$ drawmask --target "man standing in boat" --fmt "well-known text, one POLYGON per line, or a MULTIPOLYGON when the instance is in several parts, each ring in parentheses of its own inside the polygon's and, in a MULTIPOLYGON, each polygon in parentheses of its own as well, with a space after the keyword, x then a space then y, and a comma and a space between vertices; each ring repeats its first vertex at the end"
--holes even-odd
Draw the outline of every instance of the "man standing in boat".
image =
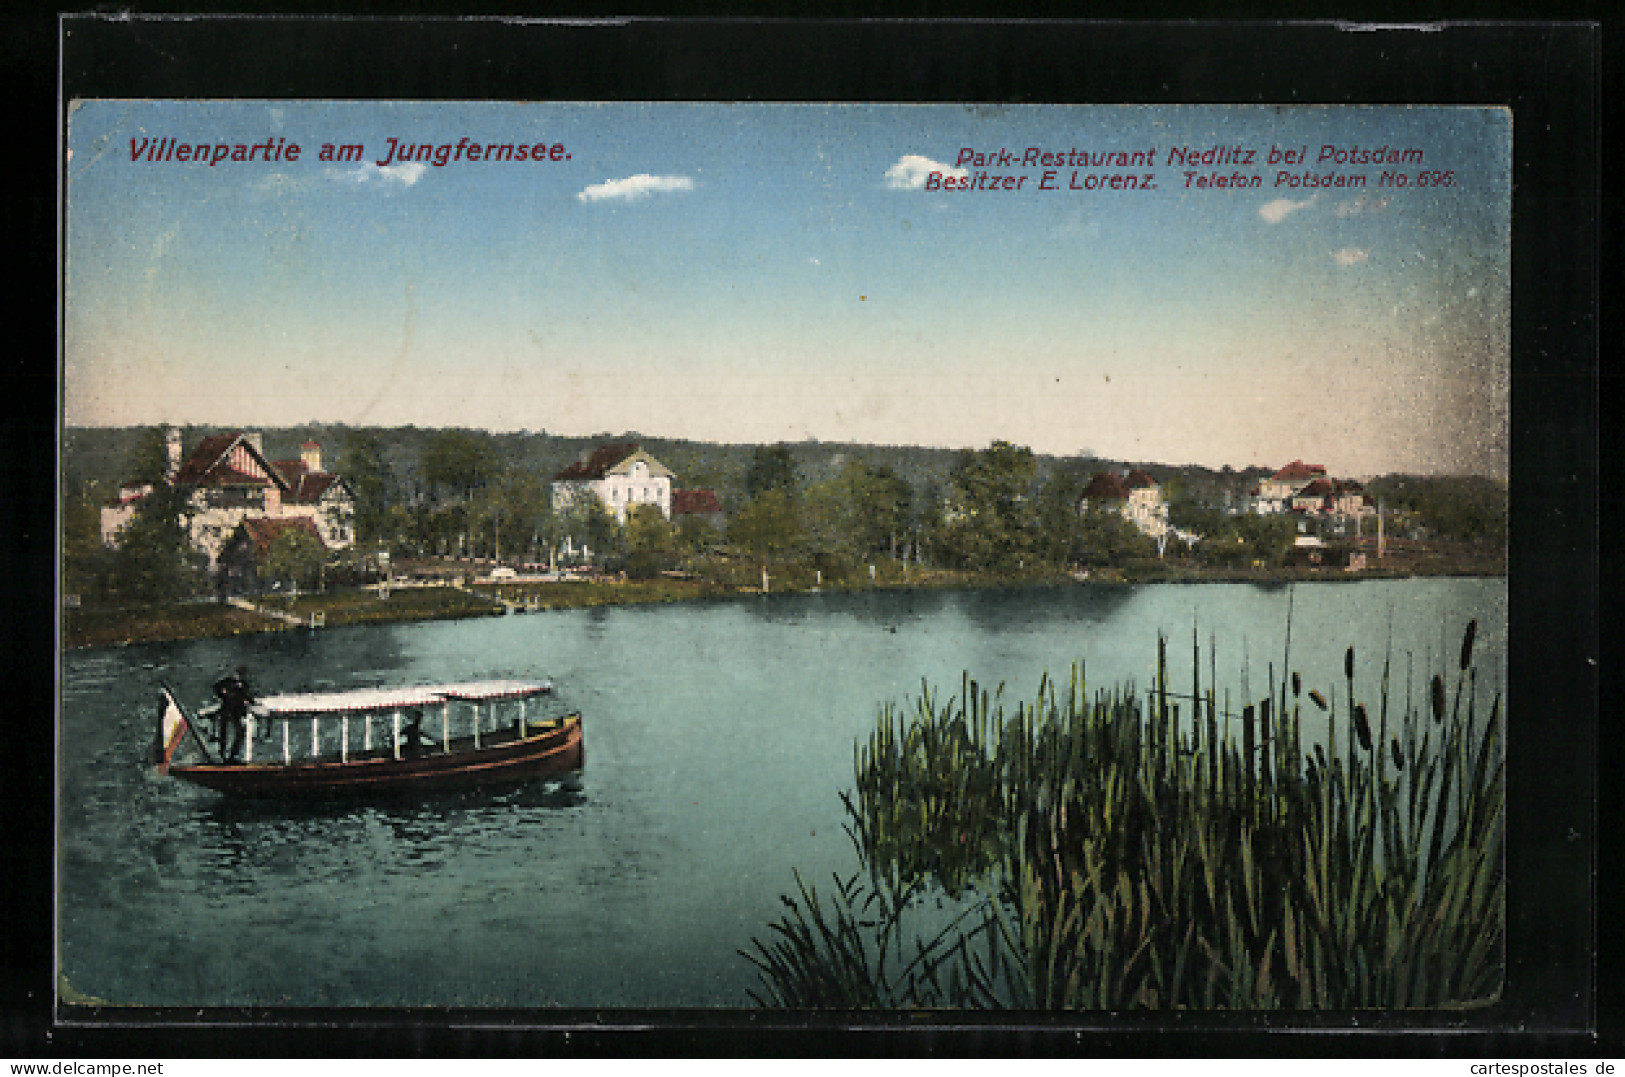
POLYGON ((238 666, 234 673, 220 679, 212 687, 220 702, 218 714, 218 736, 220 756, 223 762, 236 763, 242 751, 244 736, 244 724, 254 697, 246 679, 246 667, 238 666))

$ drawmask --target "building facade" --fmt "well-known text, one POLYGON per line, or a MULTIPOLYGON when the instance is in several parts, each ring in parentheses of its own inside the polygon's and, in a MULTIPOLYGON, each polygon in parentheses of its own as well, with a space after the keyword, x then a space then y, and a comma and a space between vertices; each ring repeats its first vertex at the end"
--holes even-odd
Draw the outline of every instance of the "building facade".
MULTIPOLYGON (((355 539, 355 506, 353 494, 341 478, 322 470, 320 445, 307 441, 298 460, 270 461, 265 457, 261 434, 240 432, 206 436, 183 460, 180 432, 172 427, 166 433, 166 472, 161 481, 180 490, 186 501, 181 520, 191 547, 206 555, 211 570, 217 569, 221 550, 245 520, 307 518, 328 550, 352 547, 355 539)), ((122 485, 119 497, 101 508, 101 536, 105 545, 117 547, 122 532, 156 484, 138 480, 122 485)))
POLYGON ((666 520, 672 519, 673 472, 634 443, 604 446, 559 472, 552 481, 552 502, 555 513, 562 513, 579 504, 584 497, 595 497, 623 525, 631 508, 641 504, 658 507, 666 520))

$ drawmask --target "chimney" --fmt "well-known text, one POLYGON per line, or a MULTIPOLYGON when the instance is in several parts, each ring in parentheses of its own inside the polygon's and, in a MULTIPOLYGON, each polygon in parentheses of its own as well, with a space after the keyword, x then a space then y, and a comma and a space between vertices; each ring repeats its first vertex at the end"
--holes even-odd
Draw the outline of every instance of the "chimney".
POLYGON ((301 458, 307 471, 313 473, 318 473, 322 472, 321 459, 321 450, 319 444, 313 441, 306 441, 301 448, 301 458))
POLYGON ((164 477, 166 481, 172 481, 180 469, 182 462, 182 448, 181 433, 178 427, 171 425, 165 428, 166 463, 164 477))

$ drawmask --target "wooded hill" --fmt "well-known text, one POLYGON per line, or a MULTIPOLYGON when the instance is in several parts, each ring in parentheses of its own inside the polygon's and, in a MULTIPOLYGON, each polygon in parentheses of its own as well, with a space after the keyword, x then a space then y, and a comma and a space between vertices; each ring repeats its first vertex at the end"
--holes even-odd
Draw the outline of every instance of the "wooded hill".
MULTIPOLYGON (((723 444, 645 436, 634 432, 575 437, 533 432, 505 433, 463 430, 470 440, 487 446, 508 472, 527 472, 547 480, 600 445, 634 441, 674 471, 678 488, 713 488, 729 513, 745 501, 745 478, 758 444, 723 444)), ((262 430, 266 455, 272 459, 296 459, 305 440, 320 443, 326 469, 345 476, 347 455, 362 439, 378 444, 400 492, 409 499, 426 489, 424 460, 439 429, 414 427, 354 427, 345 425, 315 424, 262 430)), ((112 496, 121 482, 146 476, 131 475, 132 462, 152 435, 152 427, 68 428, 63 432, 62 492, 65 499, 101 500, 112 496)), ((959 450, 904 446, 866 445, 807 441, 789 443, 802 483, 814 484, 834 475, 853 458, 887 466, 919 493, 944 490, 959 450)), ((1247 491, 1272 470, 1263 468, 1235 470, 1105 459, 1091 456, 1063 457, 1037 455, 1039 483, 1061 466, 1088 472, 1136 467, 1145 469, 1175 497, 1217 509, 1225 506, 1227 494, 1234 505, 1245 505, 1247 491)), ((240 428, 182 426, 183 449, 188 452, 205 436, 240 428)))

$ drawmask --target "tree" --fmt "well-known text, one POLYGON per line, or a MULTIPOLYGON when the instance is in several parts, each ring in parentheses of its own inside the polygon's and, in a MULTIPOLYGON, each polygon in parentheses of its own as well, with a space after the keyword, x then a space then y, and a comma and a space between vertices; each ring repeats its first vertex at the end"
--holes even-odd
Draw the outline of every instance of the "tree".
POLYGON ((139 602, 175 601, 198 593, 203 586, 202 556, 192 550, 183 520, 187 505, 184 493, 161 481, 141 502, 133 518, 121 533, 118 550, 113 560, 112 587, 121 599, 139 602))
POLYGON ((671 565, 673 546, 673 529, 658 506, 640 503, 630 509, 625 527, 627 554, 627 572, 630 577, 641 579, 652 578, 671 565))
POLYGON ((780 488, 766 491, 745 505, 728 525, 728 541, 751 554, 765 558, 783 556, 796 548, 801 542, 800 524, 796 505, 787 490, 780 488))
POLYGON ((320 540, 310 532, 300 527, 285 527, 273 541, 259 569, 261 582, 273 581, 291 584, 306 589, 312 589, 318 585, 322 568, 326 558, 326 551, 320 540))
POLYGON ((755 449, 745 479, 745 490, 747 499, 752 500, 769 491, 782 490, 793 494, 799 485, 800 478, 794 455, 788 446, 782 442, 771 446, 762 446, 755 449))
POLYGON ((1157 553, 1155 541, 1119 513, 1111 509, 1089 511, 1082 515, 1075 536, 1073 555, 1077 563, 1091 567, 1116 567, 1132 560, 1155 557, 1157 553))
POLYGON ((1050 474, 1038 496, 1036 510, 1038 529, 1037 552, 1042 559, 1054 565, 1066 565, 1080 560, 1083 515, 1080 510, 1081 499, 1091 477, 1089 466, 1085 461, 1074 459, 1061 462, 1050 474))
POLYGON ((382 439, 374 432, 354 431, 347 435, 338 469, 356 498, 356 523, 357 539, 363 543, 379 542, 391 538, 391 511, 400 496, 400 483, 386 459, 382 439))
POLYGON ((1037 524, 1030 492, 1036 473, 1036 461, 1030 449, 995 440, 986 450, 961 452, 950 473, 953 509, 946 521, 943 535, 944 555, 951 561, 972 570, 1006 570, 1019 568, 1037 556, 1037 524))
POLYGON ((502 471, 500 458, 491 444, 489 436, 464 430, 450 429, 436 433, 424 451, 421 465, 424 481, 433 489, 449 489, 454 497, 466 499, 498 477, 502 471))
POLYGON ((806 536, 816 551, 851 563, 893 553, 900 537, 905 536, 911 524, 912 488, 887 466, 877 466, 862 460, 848 460, 834 476, 809 488, 803 497, 801 521, 806 536))

